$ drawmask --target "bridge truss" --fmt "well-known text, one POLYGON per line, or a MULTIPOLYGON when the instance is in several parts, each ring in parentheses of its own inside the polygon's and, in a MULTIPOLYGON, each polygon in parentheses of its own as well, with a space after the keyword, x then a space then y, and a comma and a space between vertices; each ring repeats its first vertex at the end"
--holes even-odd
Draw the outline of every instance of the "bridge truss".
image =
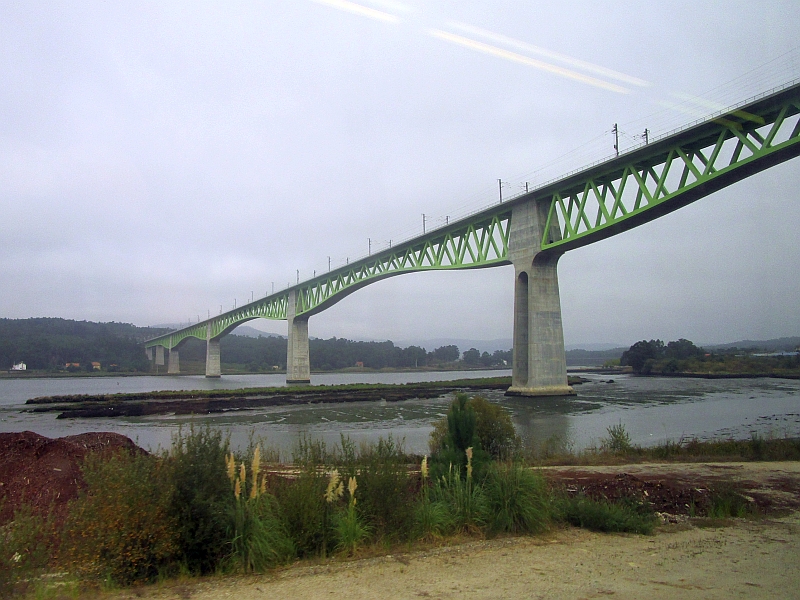
POLYGON ((210 319, 145 342, 145 347, 163 346, 171 350, 190 337, 206 340, 218 339, 242 323, 258 318, 287 320, 289 298, 295 298, 294 316, 309 316, 321 311, 363 286, 392 276, 419 271, 482 268, 509 264, 509 236, 514 206, 529 202, 546 203, 548 217, 539 251, 560 253, 604 239, 664 215, 749 176, 800 155, 800 84, 796 83, 637 148, 605 162, 583 170, 405 242, 210 319))

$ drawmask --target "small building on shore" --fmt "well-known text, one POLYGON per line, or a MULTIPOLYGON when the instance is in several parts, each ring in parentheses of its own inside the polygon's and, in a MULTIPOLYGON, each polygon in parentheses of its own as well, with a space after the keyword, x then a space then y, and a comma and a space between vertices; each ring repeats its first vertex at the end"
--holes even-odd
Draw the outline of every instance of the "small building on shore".
POLYGON ((18 363, 12 364, 11 371, 26 371, 27 369, 27 364, 21 361, 18 363))

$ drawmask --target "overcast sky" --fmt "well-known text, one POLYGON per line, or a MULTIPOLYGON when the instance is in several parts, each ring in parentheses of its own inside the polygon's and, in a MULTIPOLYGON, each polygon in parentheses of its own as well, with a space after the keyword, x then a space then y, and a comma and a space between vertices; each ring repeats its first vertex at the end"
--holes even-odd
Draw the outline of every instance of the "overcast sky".
MULTIPOLYGON (((497 201, 497 178, 503 179, 507 196, 613 153, 612 126, 619 122, 622 149, 635 144, 646 127, 653 136, 800 76, 800 2, 742 0, 671 2, 368 0, 286 0, 255 2, 48 2, 0 2, 0 317, 55 317, 145 325, 203 319, 295 281, 298 268, 302 279, 367 252, 421 232, 423 212, 430 226, 497 201)), ((792 160, 634 230, 566 254, 558 264, 566 344, 686 338, 703 343, 800 335, 799 159, 792 160)), ((512 267, 405 275, 371 285, 310 320, 311 336, 406 340, 440 338, 497 339, 512 336, 512 267)), ((250 324, 285 334, 285 321, 250 324)))

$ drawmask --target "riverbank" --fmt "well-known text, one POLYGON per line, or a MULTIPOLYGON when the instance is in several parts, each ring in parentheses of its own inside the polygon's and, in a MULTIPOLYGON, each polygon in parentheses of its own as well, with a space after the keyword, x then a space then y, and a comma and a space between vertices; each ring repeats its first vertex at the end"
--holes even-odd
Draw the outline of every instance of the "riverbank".
MULTIPOLYGON (((356 560, 339 558, 299 562, 263 575, 179 579, 156 585, 99 594, 106 600, 145 598, 154 600, 211 599, 232 596, 245 600, 257 600, 265 597, 323 599, 340 592, 354 599, 383 597, 404 599, 429 598, 596 598, 600 597, 672 599, 729 598, 738 596, 796 598, 800 575, 795 566, 800 558, 800 513, 790 511, 797 505, 755 518, 715 520, 690 518, 663 522, 654 535, 604 534, 573 528, 556 528, 537 536, 488 539, 460 539, 416 546, 363 550, 356 560)), ((554 478, 596 477, 600 473, 612 482, 625 474, 656 483, 679 482, 700 488, 730 483, 757 495, 797 498, 800 490, 800 463, 772 463, 712 464, 650 465, 599 467, 578 472, 557 467, 550 470, 554 478)))

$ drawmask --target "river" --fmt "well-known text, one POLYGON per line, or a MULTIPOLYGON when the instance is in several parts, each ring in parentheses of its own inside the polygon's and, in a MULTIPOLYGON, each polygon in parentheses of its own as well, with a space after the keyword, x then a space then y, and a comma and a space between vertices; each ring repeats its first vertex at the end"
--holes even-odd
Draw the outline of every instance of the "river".
MULTIPOLYGON (((337 444, 342 433, 357 442, 374 440, 391 435, 410 452, 426 454, 428 437, 434 421, 445 415, 451 397, 390 403, 378 402, 284 406, 197 416, 166 415, 136 418, 69 419, 57 420, 54 413, 38 414, 27 412, 26 399, 57 394, 88 394, 166 390, 227 389, 284 385, 284 375, 231 375, 209 380, 202 376, 166 376, 15 379, 0 379, 0 432, 31 430, 51 438, 97 430, 122 433, 149 450, 167 447, 180 426, 211 424, 228 432, 235 447, 246 446, 251 436, 281 453, 283 459, 288 459, 299 438, 322 439, 329 445, 337 444)), ((630 376, 588 374, 589 382, 576 387, 578 397, 557 399, 506 398, 499 390, 483 394, 490 400, 509 409, 518 432, 528 444, 550 443, 580 450, 600 443, 610 425, 623 423, 635 444, 648 445, 685 438, 731 437, 744 440, 754 434, 777 437, 800 437, 800 381, 775 379, 729 379, 647 378, 630 376)), ((366 373, 312 374, 312 384, 377 383, 400 383, 509 375, 510 371, 366 373)))

